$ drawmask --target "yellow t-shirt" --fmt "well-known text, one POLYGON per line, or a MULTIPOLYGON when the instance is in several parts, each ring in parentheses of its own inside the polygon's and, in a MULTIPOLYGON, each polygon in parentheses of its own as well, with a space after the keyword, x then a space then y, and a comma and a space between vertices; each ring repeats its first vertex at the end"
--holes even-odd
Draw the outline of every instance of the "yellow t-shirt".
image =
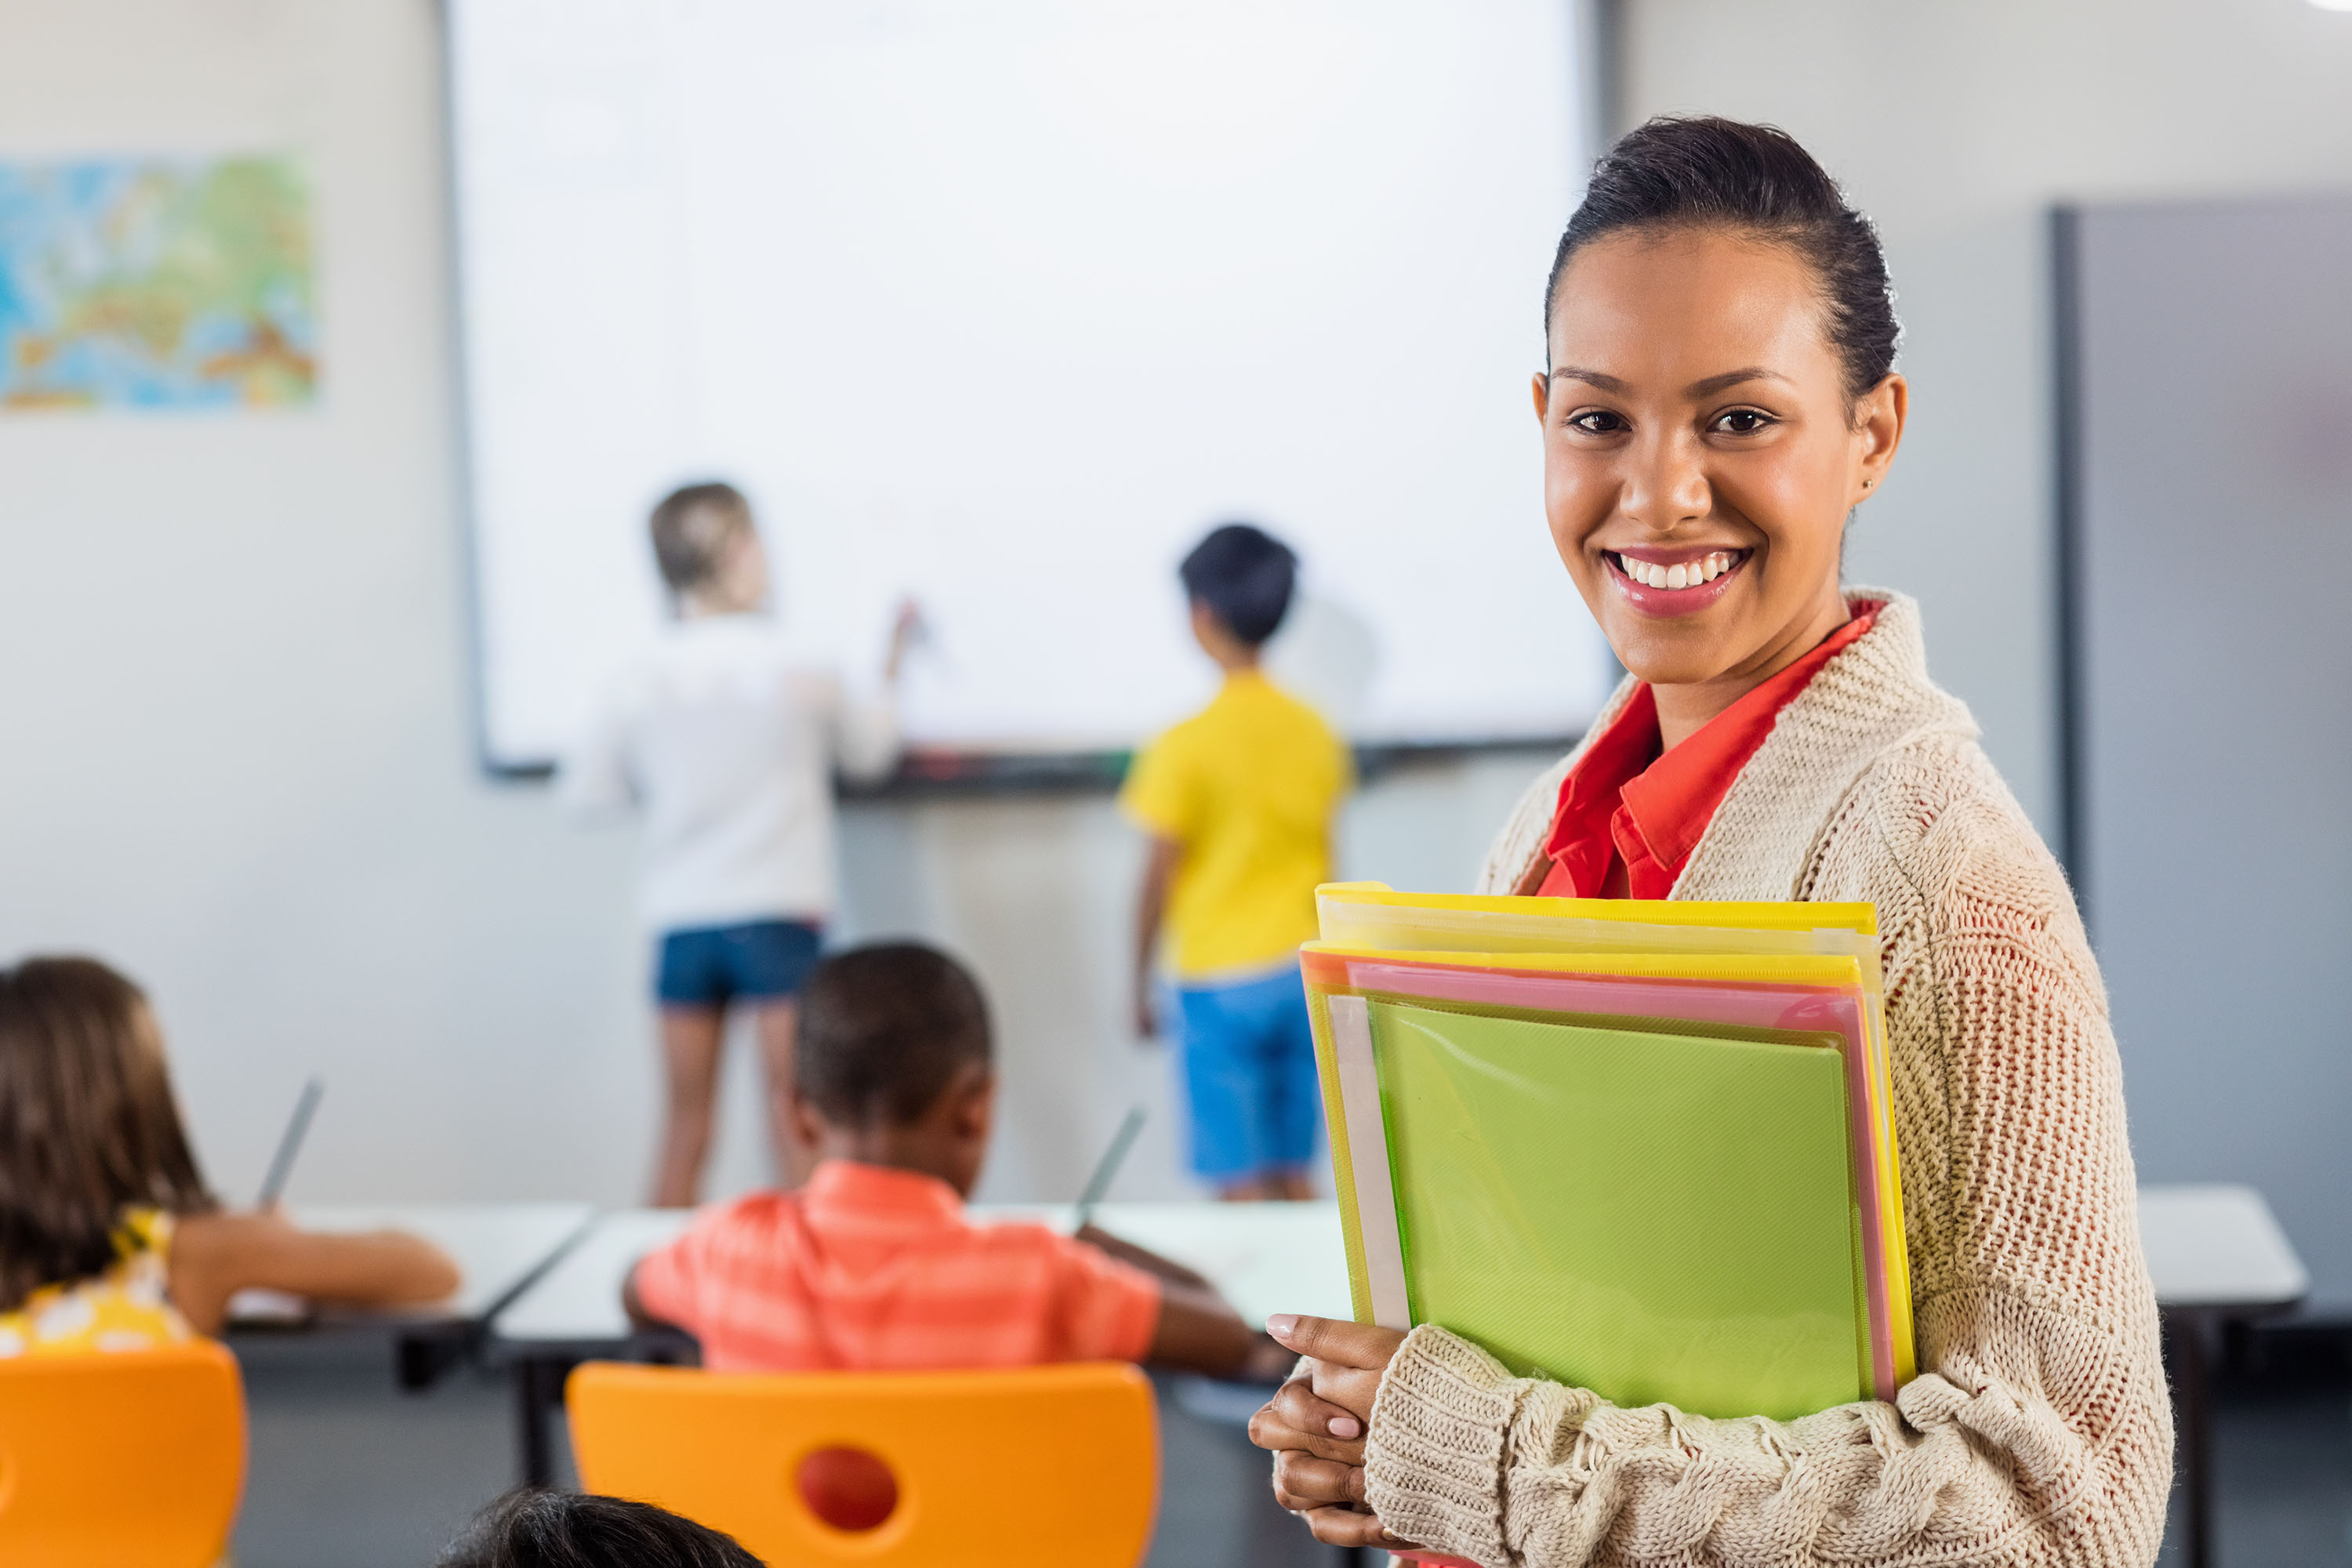
POLYGON ((1166 914, 1172 968, 1180 981, 1204 980, 1272 966, 1318 933, 1313 889, 1328 878, 1330 836, 1335 810, 1353 781, 1349 752, 1317 712, 1252 670, 1229 675, 1219 695, 1197 715, 1175 726, 1137 755, 1119 797, 1125 814, 1148 831, 1182 844, 1166 914))
POLYGON ((40 1287, 15 1310, 0 1313, 0 1357, 140 1350, 186 1341, 193 1331, 167 1299, 168 1260, 173 1221, 170 1213, 152 1208, 126 1209, 113 1237, 117 1259, 101 1276, 40 1287))

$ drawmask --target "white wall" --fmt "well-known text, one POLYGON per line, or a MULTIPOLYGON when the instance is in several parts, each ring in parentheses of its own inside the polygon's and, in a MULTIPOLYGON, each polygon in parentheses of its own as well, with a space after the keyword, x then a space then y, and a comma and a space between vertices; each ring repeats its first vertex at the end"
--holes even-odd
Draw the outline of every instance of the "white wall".
MULTIPOLYGON (((226 1191, 248 1193, 303 1073, 324 1069, 332 1088, 295 1194, 318 1199, 569 1194, 625 1201, 641 1185, 655 1090, 626 833, 579 833, 553 818, 541 791, 487 784, 473 764, 434 6, 419 0, 0 0, 0 155, 289 147, 310 157, 320 195, 324 401, 313 413, 194 417, 0 416, 0 953, 83 947, 132 969, 160 999, 205 1156, 226 1191)), ((1889 492, 1859 524, 1854 572, 1922 595, 1937 672, 1978 708, 1997 756, 2045 823, 2053 806, 2047 362, 2040 209, 2053 197, 2339 184, 2352 177, 2352 19, 2285 0, 1889 7, 1837 0, 1759 12, 1714 0, 1641 0, 1629 16, 1631 110, 1701 109, 1780 120, 1820 150, 1885 223, 1904 300, 1919 417, 1889 492)), ((925 931, 973 955, 996 997, 1012 1086, 1006 1141, 989 1185, 1003 1195, 1066 1194, 1129 1097, 1165 1097, 1166 1064, 1129 1046, 1121 1022, 1129 847, 1104 801, 1033 800, 854 809, 846 837, 853 931, 925 931)), ((1410 885, 1456 886, 1533 760, 1522 756, 1400 778, 1367 793, 1348 825, 1348 870, 1410 885)), ((1122 1192, 1176 1189, 1164 1112, 1122 1192)), ((726 1178, 751 1176, 748 1098, 739 1096, 726 1178)))
MULTIPOLYGON (((1885 490, 1857 520, 1847 569, 1853 580, 1905 588, 1923 600, 1932 670, 1975 710, 1993 756, 2047 835, 2057 817, 2053 426, 2046 211, 2053 202, 2338 187, 2352 182, 2352 15, 2323 12, 2301 0, 1980 0, 1966 5, 1888 5, 1867 0, 1823 0, 1763 8, 1727 0, 1624 0, 1624 113, 1709 112, 1780 123, 1807 143, 1882 226, 1907 332, 1901 363, 1914 387, 1912 426, 1885 490)), ((2194 396, 2151 405, 2148 416, 2195 429, 2194 396)))
POLYGON ((6 691, 0 775, 0 952, 86 948, 130 968, 158 997, 204 1154, 228 1192, 248 1194, 304 1073, 325 1070, 331 1090, 297 1196, 630 1191, 642 1137, 625 1108, 650 1085, 633 1013, 637 954, 625 905, 626 845, 577 837, 551 819, 539 793, 488 786, 471 763, 461 542, 457 514, 435 15, 427 0, 100 0, 71 5, 0 4, 0 156, 260 149, 299 152, 314 175, 323 310, 321 402, 314 412, 197 416, 51 415, 0 416, 0 662, 6 691))
MULTIPOLYGON (((76 948, 109 956, 149 985, 160 1004, 204 1159, 228 1194, 249 1194, 304 1074, 324 1071, 331 1092, 293 1188, 298 1200, 577 1195, 627 1202, 643 1184, 656 1089, 627 832, 580 832, 554 818, 542 789, 487 783, 473 760, 436 13, 427 0, 0 0, 0 157, 264 149, 306 155, 319 193, 324 395, 311 413, 200 416, 0 416, 0 955, 76 948)), ((1068 1194, 1126 1103, 1142 1097, 1161 1109, 1120 1193, 1178 1191, 1165 1059, 1126 1040, 1124 959, 1133 849, 1104 799, 855 807, 845 836, 852 932, 919 931, 973 957, 996 1001, 1008 1071, 1007 1128, 987 1187, 1003 1196, 1068 1194)), ((1347 830, 1350 868, 1407 883, 1460 885, 1510 796, 1542 759, 1520 757, 1414 774, 1368 793, 1347 830)), ((751 1097, 734 1097, 721 1184, 754 1180, 761 1165, 751 1097)))

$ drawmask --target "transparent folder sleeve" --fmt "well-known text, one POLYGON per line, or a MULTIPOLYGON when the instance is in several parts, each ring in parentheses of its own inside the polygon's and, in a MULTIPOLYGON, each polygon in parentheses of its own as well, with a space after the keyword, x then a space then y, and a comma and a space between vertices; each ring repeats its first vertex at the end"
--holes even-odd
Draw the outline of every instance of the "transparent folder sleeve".
POLYGON ((1774 960, 1772 964, 1836 984, 1745 984, 1470 966, 1434 961, 1460 955, 1343 957, 1310 951, 1310 976, 1346 991, 1582 1016, 1590 1023, 1603 1016, 1675 1021, 1670 1027, 1714 1024, 1755 1029, 1815 1031, 1834 1041, 1844 1066, 1862 1210, 1862 1234, 1872 1329, 1871 1382, 1879 1397, 1889 1399, 1915 1373, 1898 1183, 1881 1100, 1882 1081, 1867 1022, 1871 1014, 1852 959, 1774 960))

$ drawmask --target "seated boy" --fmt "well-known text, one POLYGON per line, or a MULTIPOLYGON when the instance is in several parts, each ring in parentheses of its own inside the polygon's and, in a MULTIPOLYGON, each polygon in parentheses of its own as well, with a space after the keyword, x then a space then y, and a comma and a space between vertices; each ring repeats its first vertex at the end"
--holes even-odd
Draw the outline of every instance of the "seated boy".
POLYGON ((819 1163, 801 1190, 761 1192, 707 1211, 677 1240, 637 1263, 624 1299, 636 1321, 675 1325, 699 1339, 704 1366, 718 1371, 875 1370, 1012 1367, 1066 1361, 1123 1358, 1232 1378, 1278 1379, 1293 1358, 1241 1321, 1198 1274, 1092 1230, 1072 1239, 1038 1224, 976 1225, 962 1209, 985 1158, 993 1114, 992 1042, 983 1001, 973 978, 950 958, 919 943, 852 949, 819 964, 804 989, 790 1114, 819 1163))

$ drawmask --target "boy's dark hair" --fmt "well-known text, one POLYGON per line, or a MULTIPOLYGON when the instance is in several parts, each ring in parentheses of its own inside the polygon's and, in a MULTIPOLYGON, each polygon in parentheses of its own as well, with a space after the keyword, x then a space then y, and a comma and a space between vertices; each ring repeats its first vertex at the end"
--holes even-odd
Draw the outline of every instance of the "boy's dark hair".
POLYGON ((1857 401, 1890 372, 1901 334, 1882 247, 1871 220, 1850 205, 1838 184, 1794 138, 1778 128, 1714 117, 1659 117, 1621 137, 1598 161, 1585 195, 1559 243, 1544 296, 1545 344, 1563 276, 1576 252, 1612 232, 1724 227, 1790 248, 1818 274, 1829 337, 1842 361, 1845 394, 1857 401))
POLYGON ((674 593, 686 594, 702 586, 717 573, 727 545, 739 532, 752 528, 751 510, 745 497, 732 486, 717 480, 687 485, 675 490, 656 505, 648 521, 653 548, 664 581, 674 593))
POLYGON ((910 1124, 929 1111, 969 1063, 990 1064, 993 1047, 984 999, 971 974, 949 955, 923 943, 898 942, 866 945, 832 955, 816 966, 802 993, 794 1070, 796 1087, 827 1120, 844 1127, 910 1124))
POLYGON ((1179 574, 1190 599, 1206 605, 1221 624, 1243 643, 1254 647, 1264 644, 1276 632, 1289 608, 1296 580, 1297 556, 1288 547, 1250 523, 1230 522, 1213 529, 1182 561, 1179 574))
POLYGON ((205 1212, 216 1206, 197 1168, 173 1089, 159 1034, 140 988, 107 964, 84 957, 32 957, 0 972, 0 1311, 11 1310, 42 1285, 84 1279, 102 1274, 117 1258, 113 1237, 126 1207, 150 1205, 175 1213, 205 1212))
POLYGON ((436 1568, 762 1568, 760 1561, 729 1536, 650 1504, 601 1496, 523 1488, 510 1492, 489 1504, 438 1557, 436 1568))

